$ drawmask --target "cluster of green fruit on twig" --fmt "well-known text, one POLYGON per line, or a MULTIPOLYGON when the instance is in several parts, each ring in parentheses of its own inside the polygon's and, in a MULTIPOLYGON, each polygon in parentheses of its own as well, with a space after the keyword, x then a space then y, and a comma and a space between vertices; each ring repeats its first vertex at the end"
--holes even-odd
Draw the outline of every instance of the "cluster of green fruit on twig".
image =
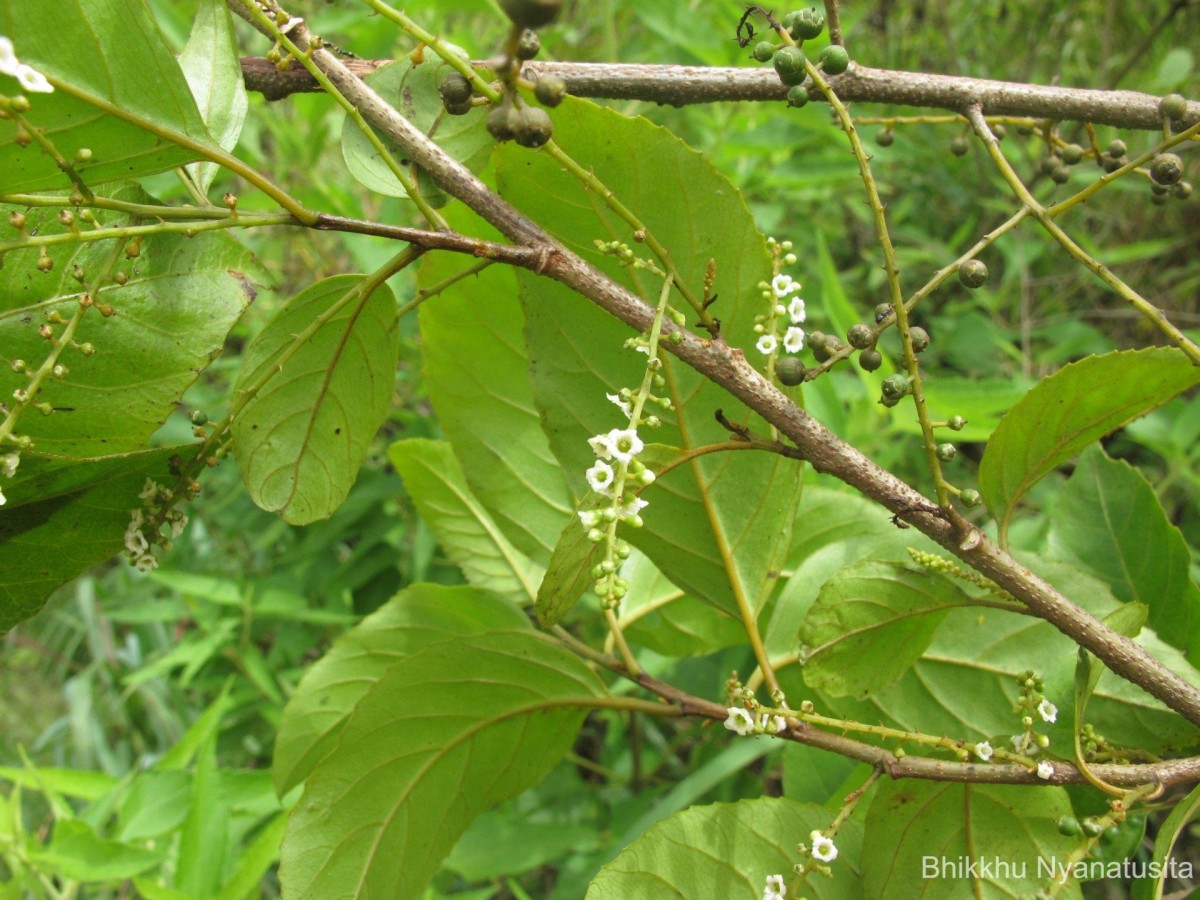
MULTIPOLYGON (((789 107, 803 107, 809 100, 812 81, 807 69, 808 59, 802 47, 804 41, 818 37, 825 28, 825 14, 814 8, 808 8, 787 13, 777 22, 770 20, 782 42, 760 41, 753 48, 751 56, 759 62, 771 62, 782 83, 788 87, 787 100, 789 107)), ((833 43, 819 53, 816 65, 825 75, 837 75, 845 72, 851 61, 844 47, 833 43)))
POLYGON ((551 108, 558 106, 567 94, 566 84, 559 76, 545 74, 531 84, 520 78, 521 63, 536 57, 542 46, 535 29, 553 21, 562 6, 562 0, 506 0, 501 4, 513 24, 495 69, 501 80, 499 101, 478 97, 470 80, 458 72, 449 72, 438 88, 447 112, 453 115, 465 115, 479 103, 491 102, 492 108, 487 120, 487 131, 499 141, 512 141, 529 148, 541 147, 551 139, 553 131, 551 119, 544 109, 528 104, 519 93, 519 88, 531 88, 538 103, 551 108))

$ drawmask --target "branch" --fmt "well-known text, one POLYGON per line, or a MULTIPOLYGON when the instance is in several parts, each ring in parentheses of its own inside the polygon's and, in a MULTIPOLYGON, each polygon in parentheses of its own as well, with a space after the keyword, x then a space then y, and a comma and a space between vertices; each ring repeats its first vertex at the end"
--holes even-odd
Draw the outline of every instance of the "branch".
MULTIPOLYGON (((796 444, 799 452, 819 472, 834 475, 905 520, 1018 598, 1022 603, 1104 661, 1111 670, 1139 686, 1193 723, 1200 726, 1200 692, 1139 646, 1092 617, 998 547, 953 510, 940 510, 912 488, 819 424, 751 366, 740 351, 719 340, 707 340, 667 322, 663 333, 679 332, 681 343, 666 342, 668 350, 747 405, 796 444)), ((346 98, 356 105, 368 121, 396 143, 442 187, 518 244, 540 248, 546 255, 545 274, 568 286, 641 333, 653 325, 654 309, 567 249, 442 150, 359 79, 328 49, 311 47, 311 33, 301 23, 290 33, 297 45, 311 56, 346 98)))
MULTIPOLYGON (((1133 129, 1159 130, 1163 125, 1157 109, 1159 96, 1131 91, 1055 87, 954 76, 876 69, 853 64, 847 72, 829 81, 843 101, 893 104, 960 111, 973 104, 981 104, 986 114, 1082 121, 1133 129)), ((787 89, 769 67, 711 67, 594 63, 528 62, 521 73, 531 81, 541 74, 554 74, 565 80, 569 93, 580 97, 640 100, 678 106, 693 104, 738 101, 784 101, 787 89)), ((315 80, 298 65, 281 72, 265 58, 249 57, 241 60, 247 87, 274 101, 293 93, 321 90, 315 80)), ((339 60, 346 70, 362 76, 393 60, 351 60, 339 60)), ((1200 102, 1190 101, 1181 128, 1200 121, 1200 102)))

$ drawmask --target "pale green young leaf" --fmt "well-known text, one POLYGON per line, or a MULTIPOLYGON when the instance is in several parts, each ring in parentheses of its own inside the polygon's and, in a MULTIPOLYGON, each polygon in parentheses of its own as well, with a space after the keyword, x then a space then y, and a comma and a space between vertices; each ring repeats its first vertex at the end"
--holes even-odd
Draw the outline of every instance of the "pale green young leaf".
MULTIPOLYGON (((829 827, 829 810, 782 798, 765 798, 693 807, 660 822, 601 869, 587 892, 587 900, 689 900, 700 897, 747 898, 762 897, 768 875, 783 875, 785 885, 793 879, 792 867, 798 862, 796 843, 810 843, 811 832, 829 827)), ((852 898, 864 896, 857 872, 863 844, 861 825, 848 820, 833 838, 839 854, 832 864, 834 878, 810 878, 803 887, 803 895, 820 898, 852 898)))
POLYGON ((1092 442, 1153 409, 1200 382, 1200 372, 1178 348, 1155 348, 1091 356, 1065 367, 1042 381, 1006 414, 990 438, 979 469, 979 487, 991 513, 995 516, 1002 536, 1006 534, 1017 505, 1034 484, 1092 442))
MULTIPOLYGON (((862 882, 866 897, 926 897, 936 884, 938 896, 998 899, 1034 895, 1051 880, 1043 867, 1057 861, 1066 865, 1079 840, 1057 833, 1057 818, 1073 813, 1070 801, 1063 788, 950 783, 880 780, 867 814, 864 845, 873 849, 862 856, 862 882), (1004 861, 1009 867, 1002 872, 965 869, 964 860, 1004 861)), ((1058 895, 1065 898, 1081 898, 1078 883, 1071 879, 1058 895)))
POLYGON ((805 681, 811 686, 832 696, 867 696, 895 682, 922 656, 949 608, 963 604, 969 599, 948 578, 891 562, 870 559, 845 568, 823 585, 816 603, 810 610, 800 637, 807 650, 804 662, 805 681))
MULTIPOLYGON (((42 130, 61 156, 71 161, 81 149, 91 150, 90 160, 76 164, 76 170, 88 186, 155 173, 199 158, 205 149, 218 149, 209 134, 179 66, 142 0, 60 0, 52 3, 0 0, 0 34, 12 39, 17 58, 44 74, 56 88, 52 93, 29 94, 33 108, 25 115, 33 126, 42 130)), ((0 193, 70 189, 72 184, 51 158, 35 143, 19 146, 13 121, 0 119, 0 193)), ((0 74, 0 93, 16 93, 16 80, 0 74)))
MULTIPOLYGON (((179 62, 198 107, 211 135, 223 150, 230 151, 236 146, 248 109, 248 100, 229 8, 222 0, 202 0, 188 42, 179 58, 179 62)), ((188 172, 202 193, 207 193, 218 171, 218 164, 210 162, 201 162, 188 165, 188 172)))
POLYGON ((276 741, 273 768, 275 786, 280 797, 305 780, 322 757, 334 747, 353 708, 389 666, 431 644, 468 635, 502 630, 509 631, 528 627, 528 621, 516 606, 468 586, 449 587, 414 583, 337 640, 329 651, 305 673, 283 712, 276 741))
POLYGON ((406 489, 417 509, 451 559, 460 567, 470 583, 479 588, 492 591, 518 603, 533 601, 544 571, 510 544, 467 484, 457 460, 447 442, 424 439, 410 439, 395 443, 388 449, 389 458, 404 480, 406 489))
POLYGON ((1108 583, 1117 599, 1144 604, 1149 611, 1149 625, 1165 640, 1194 657, 1200 649, 1200 592, 1190 574, 1191 554, 1179 529, 1170 521, 1155 492, 1142 474, 1125 462, 1110 459, 1098 445, 1084 452, 1060 497, 1051 522, 1051 546, 1108 583))
POLYGON ((392 395, 398 352, 398 335, 393 294, 382 284, 365 297, 366 276, 342 275, 320 281, 289 300, 247 348, 236 387, 235 402, 246 402, 233 422, 234 452, 251 496, 261 508, 278 512, 290 524, 306 524, 327 517, 343 502, 356 478, 371 441, 385 417, 392 395))
POLYGON ((392 666, 357 703, 336 747, 318 764, 290 818, 283 848, 280 874, 286 898, 325 898, 342 895, 350 883, 359 894, 402 899, 418 896, 465 828, 482 810, 539 782, 569 749, 587 709, 606 692, 585 664, 544 636, 527 630, 474 635, 434 644, 392 666))
MULTIPOLYGON (((729 434, 713 417, 719 407, 731 421, 749 421, 749 413, 716 386, 668 355, 662 367, 674 411, 646 407, 665 423, 655 433, 643 428, 642 439, 676 446, 689 455, 643 492, 645 529, 629 530, 628 537, 680 588, 727 611, 736 611, 739 597, 752 609, 762 608, 789 533, 800 488, 799 465, 776 455, 754 452, 691 453, 705 445, 729 442, 729 434)), ((699 293, 710 258, 716 261, 714 314, 721 319, 723 337, 756 359, 754 317, 767 309, 757 285, 772 276, 765 244, 737 190, 702 158, 669 133, 641 118, 631 118, 581 101, 567 102, 555 112, 555 140, 580 159, 670 248, 682 280, 699 293)), ((576 496, 586 492, 585 471, 596 460, 587 439, 627 424, 624 414, 604 396, 642 383, 645 356, 623 346, 630 329, 555 282, 524 272, 518 273, 535 396, 551 446, 576 496)), ((624 240, 642 256, 649 252, 633 241, 632 230, 550 157, 503 145, 498 152, 498 178, 502 193, 576 252, 653 304, 663 281, 644 269, 630 272, 596 250, 593 240, 624 240)))
POLYGON ((591 541, 578 515, 572 515, 560 536, 538 590, 535 605, 538 623, 546 629, 558 623, 595 582, 592 572, 593 567, 603 559, 604 543, 591 541))

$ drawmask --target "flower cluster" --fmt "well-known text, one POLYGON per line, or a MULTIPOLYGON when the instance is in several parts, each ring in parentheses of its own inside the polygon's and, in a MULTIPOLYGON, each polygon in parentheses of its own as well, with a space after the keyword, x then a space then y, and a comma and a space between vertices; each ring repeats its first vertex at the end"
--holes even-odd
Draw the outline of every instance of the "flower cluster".
POLYGON ((743 707, 728 707, 728 715, 723 724, 725 728, 743 736, 755 734, 777 734, 786 731, 788 727, 786 720, 783 716, 760 711, 756 716, 743 707))
POLYGON ((173 492, 148 477, 139 498, 143 501, 144 507, 132 511, 131 518, 124 535, 124 544, 131 564, 140 571, 147 572, 157 567, 157 562, 151 547, 158 544, 168 551, 171 547, 170 539, 178 538, 186 525, 187 517, 171 506, 173 492), (161 529, 165 524, 171 538, 164 537, 161 529))
MULTIPOLYGON (((0 476, 11 478, 14 476, 20 461, 20 456, 18 452, 11 452, 4 454, 0 454, 0 476)), ((2 506, 8 501, 0 488, 0 506, 2 506)))
MULTIPOLYGON (((1026 756, 1035 756, 1050 745, 1049 736, 1037 732, 1035 726, 1038 719, 1043 722, 1052 724, 1056 722, 1058 709, 1043 693, 1044 684, 1042 677, 1031 671, 1025 671, 1019 677, 1023 692, 1014 705, 1014 712, 1023 713, 1022 720, 1023 731, 1013 736, 1012 741, 1015 752, 1026 756)), ((1038 776, 1044 778, 1050 778, 1051 767, 1044 762, 1038 765, 1038 776)))
POLYGON ((12 41, 8 37, 0 36, 0 74, 15 77, 23 89, 30 92, 41 93, 53 92, 54 88, 43 74, 26 64, 21 63, 15 53, 12 41))
POLYGON ((796 255, 790 252, 792 245, 790 241, 778 242, 769 237, 768 244, 774 255, 776 271, 770 283, 762 282, 758 285, 764 299, 769 305, 769 312, 756 316, 754 330, 759 336, 755 345, 760 352, 773 359, 781 346, 784 352, 790 354, 798 353, 804 348, 805 334, 800 326, 806 319, 806 307, 804 299, 796 295, 802 286, 789 276, 778 271, 783 264, 791 265, 796 262, 796 255), (780 337, 781 321, 786 317, 788 324, 780 337))

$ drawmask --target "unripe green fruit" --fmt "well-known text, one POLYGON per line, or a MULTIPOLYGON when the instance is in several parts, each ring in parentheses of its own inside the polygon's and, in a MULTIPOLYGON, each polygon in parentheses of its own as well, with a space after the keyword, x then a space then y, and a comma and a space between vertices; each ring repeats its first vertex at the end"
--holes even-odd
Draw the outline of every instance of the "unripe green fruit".
POLYGON ((946 462, 953 460, 957 454, 957 449, 955 445, 951 443, 943 443, 936 448, 936 454, 939 460, 946 462))
POLYGON ((1180 119, 1187 113, 1187 102, 1185 98, 1178 94, 1170 94, 1165 96, 1160 100, 1158 108, 1159 114, 1165 119, 1180 119))
POLYGON ((874 309, 874 319, 877 324, 882 323, 888 316, 892 315, 894 311, 892 305, 888 303, 879 303, 874 309))
POLYGON ((527 28, 521 33, 515 53, 516 57, 521 60, 530 60, 537 56, 541 48, 541 43, 537 33, 527 28))
POLYGON ((1178 199, 1185 200, 1192 195, 1193 188, 1192 183, 1185 181, 1181 181, 1172 186, 1172 195, 1178 199))
POLYGON ((502 9, 515 24, 527 28, 535 28, 551 23, 558 14, 562 6, 562 0, 500 0, 502 9))
POLYGON ((809 349, 816 351, 819 348, 824 348, 826 337, 824 332, 818 330, 808 331, 805 338, 805 342, 809 349))
POLYGON ((1183 161, 1179 156, 1173 153, 1162 153, 1155 156, 1151 162, 1150 173, 1154 182, 1163 185, 1173 185, 1181 180, 1183 172, 1183 161))
POLYGON ((1082 147, 1077 144, 1069 144, 1062 148, 1060 152, 1064 163, 1068 165, 1076 165, 1082 160, 1084 152, 1082 147))
POLYGON ((963 156, 968 152, 969 148, 968 140, 965 136, 959 135, 952 140, 950 149, 953 154, 957 156, 963 156))
POLYGON ((794 20, 790 26, 790 31, 794 39, 801 41, 811 39, 820 35, 825 25, 825 14, 815 8, 808 8, 798 11, 794 20))
POLYGON ((492 109, 487 118, 486 126, 489 133, 498 141, 502 142, 511 140, 515 137, 517 118, 517 112, 511 105, 503 104, 492 109))
POLYGON ((1106 846, 1112 845, 1120 835, 1120 829, 1114 825, 1106 829, 1101 835, 1101 843, 1106 846))
POLYGON ((1061 164, 1060 158, 1055 154, 1051 154, 1041 160, 1040 167, 1042 174, 1049 175, 1061 164))
POLYGON ((787 103, 789 107, 800 108, 806 105, 809 101, 809 92, 803 85, 795 85, 790 87, 787 93, 787 103))
POLYGON ((1150 188, 1153 195, 1166 195, 1170 193, 1171 188, 1167 186, 1152 182, 1150 188))
POLYGON ((1170 199, 1168 195, 1154 193, 1151 197, 1152 204, 1156 206, 1164 206, 1170 199))
POLYGON ((204 426, 208 421, 208 417, 206 413, 201 410, 194 410, 190 416, 190 421, 197 426, 204 426))
POLYGON ((544 110, 536 107, 526 107, 518 112, 514 129, 516 142, 522 146, 530 148, 537 148, 547 143, 552 138, 552 123, 550 118, 544 110))
POLYGON ((888 147, 892 145, 894 141, 894 133, 889 127, 876 134, 876 143, 882 147, 888 147))
POLYGON ((1050 171, 1050 177, 1053 182, 1057 184, 1063 184, 1070 180, 1070 170, 1064 165, 1057 165, 1050 171))
POLYGON ((859 354, 859 365, 864 371, 871 372, 876 371, 882 364, 882 356, 880 352, 876 350, 866 350, 859 354))
POLYGON ((1111 173, 1116 171, 1124 166, 1129 162, 1128 157, 1123 155, 1118 157, 1104 155, 1101 160, 1102 166, 1106 173, 1111 173))
POLYGON ((534 89, 535 96, 540 103, 551 108, 558 106, 566 96, 567 88, 565 81, 558 76, 546 74, 539 77, 534 89))
POLYGON ((958 271, 958 276, 961 283, 972 290, 984 284, 988 276, 988 269, 982 261, 977 259, 973 259, 960 264, 958 271))
POLYGON ((928 348, 930 341, 928 333, 922 328, 918 326, 910 327, 909 333, 914 353, 921 353, 928 348))
POLYGON ((805 67, 806 58, 803 52, 799 47, 791 46, 785 46, 774 55, 773 64, 775 70, 781 81, 786 85, 798 85, 804 80, 806 74, 805 67))
POLYGON ((466 101, 449 103, 445 103, 445 109, 448 114, 455 116, 462 116, 471 112, 474 107, 471 100, 467 99, 466 101))
POLYGON ((845 72, 849 65, 850 58, 845 48, 838 45, 830 45, 821 52, 818 58, 819 67, 826 73, 830 75, 837 75, 845 72))
POLYGON ((775 45, 768 41, 764 41, 755 45, 752 53, 752 57, 759 62, 766 62, 772 59, 776 50, 775 45))
POLYGON ((955 415, 950 418, 947 423, 949 428, 954 431, 961 431, 967 423, 967 420, 963 417, 959 415, 955 415))
POLYGON ((971 489, 961 491, 960 498, 964 505, 970 508, 977 507, 982 501, 981 496, 977 490, 971 489))
POLYGON ((1059 818, 1056 823, 1059 833, 1065 836, 1077 836, 1080 832, 1080 822, 1072 816, 1064 815, 1059 818))
POLYGON ((1094 817, 1087 817, 1081 823, 1083 832, 1090 837, 1095 837, 1100 835, 1104 829, 1100 822, 1094 817))
POLYGON ((1004 140, 1007 134, 1007 129, 1003 123, 996 123, 990 127, 993 133, 998 142, 1004 140))
POLYGON ((868 325, 864 323, 857 323, 849 328, 847 332, 847 340, 850 346, 860 350, 864 350, 870 348, 874 339, 873 329, 868 325))
POLYGON ((900 398, 908 394, 911 388, 911 385, 907 376, 901 373, 897 373, 889 376, 882 381, 881 388, 881 393, 886 398, 900 398))
POLYGON ((893 408, 898 405, 903 398, 901 397, 893 397, 882 394, 878 402, 886 408, 893 408))
POLYGON ((776 376, 781 383, 787 386, 793 386, 801 384, 805 378, 806 368, 802 361, 796 357, 787 356, 779 359, 776 365, 776 376))
POLYGON ((1112 157, 1121 157, 1127 155, 1127 145, 1123 140, 1115 139, 1108 146, 1105 151, 1105 154, 1112 157))
POLYGON ((458 72, 449 72, 439 86, 438 90, 444 104, 449 105, 453 103, 461 104, 471 99, 473 89, 468 79, 458 72))

